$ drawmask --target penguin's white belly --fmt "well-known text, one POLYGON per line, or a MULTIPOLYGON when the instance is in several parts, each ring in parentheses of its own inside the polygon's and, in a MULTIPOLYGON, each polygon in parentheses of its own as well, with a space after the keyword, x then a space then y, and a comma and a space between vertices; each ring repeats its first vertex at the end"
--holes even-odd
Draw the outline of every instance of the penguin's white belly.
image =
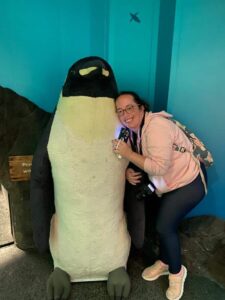
POLYGON ((114 119, 107 135, 97 134, 98 138, 89 140, 75 133, 66 125, 60 115, 56 113, 51 132, 48 147, 49 158, 51 162, 54 184, 56 214, 52 217, 50 239, 50 247, 54 262, 54 266, 62 269, 70 275, 72 281, 81 281, 106 280, 110 271, 122 266, 126 266, 130 244, 130 239, 127 230, 123 208, 124 186, 124 175, 127 162, 124 160, 119 160, 112 152, 112 145, 111 141, 114 136, 115 126, 114 119))

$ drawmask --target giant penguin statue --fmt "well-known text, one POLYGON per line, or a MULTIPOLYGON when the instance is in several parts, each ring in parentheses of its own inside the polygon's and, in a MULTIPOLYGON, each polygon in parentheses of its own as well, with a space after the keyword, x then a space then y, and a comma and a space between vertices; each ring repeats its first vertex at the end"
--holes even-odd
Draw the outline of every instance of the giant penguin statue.
POLYGON ((116 129, 119 125, 114 106, 114 99, 117 94, 117 85, 111 68, 107 62, 97 57, 88 57, 78 61, 70 68, 67 78, 63 87, 56 111, 45 132, 34 156, 33 161, 31 179, 31 202, 35 244, 41 252, 45 251, 49 244, 54 263, 54 270, 48 281, 48 299, 66 299, 69 295, 71 286, 70 282, 107 280, 107 288, 110 297, 118 299, 128 296, 130 289, 130 282, 126 267, 130 246, 130 240, 127 229, 123 206, 126 160, 117 158, 112 150, 112 140, 115 136, 116 129))

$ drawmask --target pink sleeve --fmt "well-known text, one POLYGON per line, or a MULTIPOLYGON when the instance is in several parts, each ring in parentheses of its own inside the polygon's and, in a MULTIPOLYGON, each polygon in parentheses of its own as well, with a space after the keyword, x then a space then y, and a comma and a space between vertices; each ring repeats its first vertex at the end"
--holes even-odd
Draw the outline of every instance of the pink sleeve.
POLYGON ((150 123, 143 134, 143 140, 142 144, 143 148, 143 153, 146 157, 144 165, 144 170, 149 174, 155 176, 161 176, 166 174, 171 165, 171 161, 172 157, 174 136, 173 123, 166 119, 162 117, 155 117, 150 123))

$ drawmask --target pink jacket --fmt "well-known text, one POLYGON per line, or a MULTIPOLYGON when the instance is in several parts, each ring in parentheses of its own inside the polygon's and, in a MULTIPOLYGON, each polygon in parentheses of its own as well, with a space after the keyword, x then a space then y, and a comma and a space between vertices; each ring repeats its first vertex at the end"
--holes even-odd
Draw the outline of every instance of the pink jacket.
POLYGON ((152 113, 150 112, 145 114, 145 120, 142 132, 141 141, 143 154, 146 158, 144 165, 144 170, 148 173, 150 178, 157 188, 157 193, 160 194, 173 190, 186 185, 193 181, 199 175, 199 167, 189 152, 182 153, 174 150, 173 145, 174 143, 180 146, 184 146, 186 149, 191 151, 192 145, 184 133, 172 122, 166 118, 173 116, 163 111, 158 113, 152 113))

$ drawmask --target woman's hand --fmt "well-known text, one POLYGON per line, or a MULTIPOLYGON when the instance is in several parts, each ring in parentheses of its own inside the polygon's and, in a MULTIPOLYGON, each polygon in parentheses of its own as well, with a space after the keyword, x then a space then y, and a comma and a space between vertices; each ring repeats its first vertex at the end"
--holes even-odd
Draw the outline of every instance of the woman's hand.
POLYGON ((126 178, 130 184, 135 185, 139 183, 140 183, 141 176, 142 178, 141 172, 136 172, 131 168, 127 168, 126 171, 125 176, 126 174, 126 178))
POLYGON ((122 156, 120 157, 128 158, 131 154, 133 152, 130 146, 125 142, 119 139, 116 139, 112 141, 113 145, 113 149, 114 153, 117 153, 115 154, 122 156))

